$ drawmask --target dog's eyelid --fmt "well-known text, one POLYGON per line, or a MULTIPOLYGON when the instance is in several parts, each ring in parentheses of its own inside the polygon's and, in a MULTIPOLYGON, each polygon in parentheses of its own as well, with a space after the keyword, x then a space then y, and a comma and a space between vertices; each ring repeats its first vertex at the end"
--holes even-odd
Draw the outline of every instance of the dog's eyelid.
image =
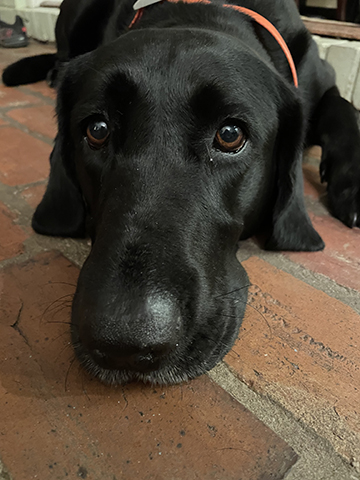
POLYGON ((77 124, 84 125, 91 122, 91 121, 95 121, 98 120, 107 122, 109 125, 110 121, 110 120, 107 112, 102 110, 92 110, 88 107, 84 106, 85 107, 80 107, 78 111, 75 112, 74 119, 77 124))
POLYGON ((245 119, 239 116, 229 116, 219 121, 217 125, 216 124, 217 129, 219 129, 227 125, 235 125, 243 130, 244 132, 248 133, 248 123, 247 119, 245 119))
POLYGON ((107 115, 102 113, 97 113, 89 114, 89 112, 87 112, 86 116, 82 115, 83 116, 77 116, 78 120, 75 119, 75 125, 77 125, 80 130, 81 134, 82 135, 86 136, 88 128, 91 124, 98 122, 105 122, 110 132, 111 130, 111 123, 107 115))
POLYGON ((245 141, 243 145, 238 149, 233 151, 226 151, 219 148, 214 145, 213 148, 215 154, 218 154, 222 156, 222 157, 226 156, 228 158, 233 158, 237 156, 238 155, 243 154, 246 149, 247 149, 248 141, 245 141))

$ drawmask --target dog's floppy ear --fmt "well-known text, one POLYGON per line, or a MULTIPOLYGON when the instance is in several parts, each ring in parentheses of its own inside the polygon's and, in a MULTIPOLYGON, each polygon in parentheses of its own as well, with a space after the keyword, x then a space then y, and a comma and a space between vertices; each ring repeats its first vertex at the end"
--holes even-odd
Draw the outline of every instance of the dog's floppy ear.
POLYGON ((46 191, 42 200, 35 211, 32 222, 32 226, 37 233, 54 236, 79 237, 85 236, 85 206, 80 191, 68 174, 64 165, 60 138, 59 134, 55 141, 55 145, 50 157, 50 163, 51 167, 49 180, 46 191))
POLYGON ((275 202, 272 217, 272 228, 270 237, 265 244, 265 248, 271 250, 316 251, 324 249, 324 243, 318 233, 314 230, 304 204, 302 164, 304 125, 301 105, 299 100, 288 91, 281 100, 286 102, 279 114, 280 123, 277 140, 276 156, 275 160, 277 169, 276 173, 275 202))
POLYGON ((36 232, 46 235, 68 237, 85 237, 85 229, 86 209, 80 188, 77 182, 75 166, 72 160, 73 146, 71 140, 71 134, 68 119, 74 100, 73 86, 74 82, 71 76, 75 69, 69 69, 67 64, 60 70, 57 103, 58 132, 53 150, 50 157, 50 176, 46 191, 33 216, 32 225, 36 232))

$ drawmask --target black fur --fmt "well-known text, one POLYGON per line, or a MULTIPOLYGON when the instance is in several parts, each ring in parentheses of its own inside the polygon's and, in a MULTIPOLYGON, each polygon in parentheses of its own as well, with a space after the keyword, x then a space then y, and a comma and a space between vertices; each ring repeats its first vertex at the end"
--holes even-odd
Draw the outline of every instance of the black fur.
MULTIPOLYGON (((134 16, 131 0, 64 0, 56 30, 58 51, 55 73, 59 70, 57 114, 59 130, 51 160, 51 173, 47 191, 33 218, 34 230, 47 235, 83 236, 87 217, 93 247, 80 275, 72 311, 72 336, 75 350, 85 368, 104 381, 116 383, 136 379, 157 383, 172 383, 191 378, 213 367, 231 347, 237 336, 246 304, 248 281, 245 271, 235 256, 238 240, 259 233, 267 235, 266 249, 319 251, 325 245, 312 226, 304 206, 301 165, 304 142, 318 143, 323 147, 322 176, 328 183, 331 211, 349 226, 360 225, 359 165, 360 140, 355 109, 338 95, 332 69, 318 57, 317 48, 301 21, 293 1, 240 0, 236 3, 259 12, 275 24, 291 49, 299 74, 299 89, 295 89, 285 55, 271 36, 247 17, 216 2, 210 5, 161 2, 146 9, 140 21, 129 31, 127 27, 134 16), (224 152, 214 138, 223 125, 237 125, 248 139, 244 147, 236 153, 224 152), (107 123, 110 135, 100 149, 89 144, 88 131, 94 121, 107 123)), ((21 83, 24 79, 20 64, 7 68, 3 78, 7 84, 21 83)))

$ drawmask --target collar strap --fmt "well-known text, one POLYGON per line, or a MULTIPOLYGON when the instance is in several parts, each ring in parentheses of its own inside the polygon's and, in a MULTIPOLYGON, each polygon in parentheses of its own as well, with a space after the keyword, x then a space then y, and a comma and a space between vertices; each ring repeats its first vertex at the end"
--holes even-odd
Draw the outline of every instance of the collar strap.
MULTIPOLYGON (((223 4, 222 6, 226 8, 230 8, 246 15, 250 17, 269 32, 277 42, 286 56, 292 75, 294 84, 297 89, 298 86, 298 79, 296 69, 293 58, 285 41, 280 33, 271 22, 256 12, 246 8, 229 4, 223 4)), ((138 0, 134 5, 134 10, 137 10, 133 19, 128 28, 131 29, 140 19, 146 7, 162 0, 138 0)), ((165 0, 171 3, 179 3, 180 1, 184 3, 194 3, 211 4, 211 1, 207 0, 165 0)))

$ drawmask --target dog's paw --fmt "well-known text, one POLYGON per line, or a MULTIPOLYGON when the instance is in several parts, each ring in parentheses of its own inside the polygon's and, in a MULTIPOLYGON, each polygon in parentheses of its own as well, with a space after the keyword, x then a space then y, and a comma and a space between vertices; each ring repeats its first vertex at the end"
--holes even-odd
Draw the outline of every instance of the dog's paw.
POLYGON ((329 207, 332 214, 350 228, 356 227, 360 227, 360 151, 356 159, 354 153, 346 158, 341 158, 337 157, 336 159, 323 158, 320 165, 320 174, 322 182, 327 182, 327 188, 329 207))

